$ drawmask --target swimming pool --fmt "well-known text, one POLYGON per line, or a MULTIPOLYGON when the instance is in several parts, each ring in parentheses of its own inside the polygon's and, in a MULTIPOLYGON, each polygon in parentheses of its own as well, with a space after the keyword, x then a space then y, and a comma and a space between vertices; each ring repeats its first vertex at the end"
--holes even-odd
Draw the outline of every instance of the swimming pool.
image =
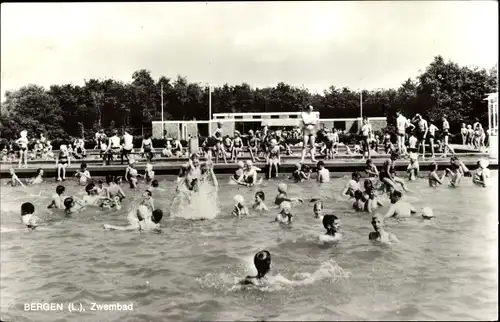
MULTIPOLYGON (((408 184, 416 192, 406 197, 419 209, 429 205, 437 216, 433 223, 414 221, 403 223, 388 222, 387 229, 398 236, 400 243, 389 247, 371 244, 367 237, 371 230, 370 215, 355 213, 350 208, 350 204, 337 198, 346 180, 336 179, 320 187, 313 181, 289 185, 289 195, 307 198, 325 197, 325 210, 340 217, 344 239, 337 245, 318 244, 318 235, 325 233, 322 224, 312 217, 312 204, 306 203, 293 209, 296 219, 292 228, 286 230, 270 222, 278 211, 239 219, 230 218, 234 194, 242 194, 249 205, 255 192, 261 189, 266 193, 266 204, 271 205, 276 193, 277 181, 267 181, 262 187, 249 188, 226 185, 227 177, 219 179, 221 186, 219 193, 221 212, 215 220, 193 221, 176 218, 163 218, 161 234, 133 232, 103 231, 102 223, 126 224, 126 209, 131 201, 124 201, 124 210, 119 212, 88 210, 63 221, 62 214, 54 213, 48 220, 47 228, 32 232, 19 229, 19 210, 21 202, 32 201, 39 210, 45 208, 57 184, 53 182, 38 187, 1 189, 1 318, 8 321, 127 321, 204 320, 467 320, 493 320, 498 315, 498 217, 497 198, 498 172, 492 171, 496 185, 486 189, 475 187, 467 178, 457 190, 448 188, 430 189, 424 179, 408 184), (242 289, 234 286, 236 280, 254 272, 251 264, 254 253, 263 249, 270 250, 273 261, 271 275, 281 274, 289 279, 302 279, 307 272, 311 274, 304 284, 292 286, 275 286, 264 289, 242 289), (86 312, 51 311, 24 312, 24 303, 84 303, 86 312), (133 312, 90 311, 90 302, 133 304, 133 312)), ((158 208, 168 209, 175 187, 172 179, 166 178, 159 183, 166 191, 156 193, 155 202, 158 208)), ((72 182, 66 182, 67 194, 80 194, 83 189, 72 182)), ((138 195, 142 191, 132 192, 124 186, 127 195, 138 195)))

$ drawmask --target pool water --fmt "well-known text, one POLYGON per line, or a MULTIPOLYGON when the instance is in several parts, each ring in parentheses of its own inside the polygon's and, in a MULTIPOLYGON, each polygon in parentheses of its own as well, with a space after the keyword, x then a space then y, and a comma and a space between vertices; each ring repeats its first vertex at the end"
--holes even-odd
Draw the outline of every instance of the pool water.
MULTIPOLYGON (((21 203, 31 200, 43 214, 58 183, 52 182, 26 189, 5 187, 1 188, 1 321, 103 321, 242 320, 494 320, 498 314, 498 211, 497 202, 498 172, 493 170, 495 184, 488 188, 475 187, 467 177, 458 188, 429 188, 425 179, 408 183, 413 192, 404 197, 418 209, 427 206, 433 208, 436 218, 430 223, 415 219, 402 223, 387 221, 387 230, 399 236, 400 244, 385 246, 369 243, 370 215, 355 213, 349 203, 338 197, 348 177, 333 179, 331 183, 320 185, 312 181, 289 185, 289 195, 310 198, 323 197, 326 213, 333 213, 340 217, 343 240, 335 245, 321 244, 317 237, 325 232, 321 222, 312 216, 312 204, 307 202, 292 209, 296 220, 289 230, 271 222, 278 210, 239 219, 230 217, 234 194, 242 194, 249 206, 257 190, 266 192, 266 202, 270 207, 276 194, 277 180, 264 182, 263 186, 252 188, 227 185, 227 177, 220 178, 220 212, 214 220, 195 221, 164 216, 161 233, 103 231, 103 222, 125 226, 127 210, 133 196, 139 196, 143 190, 132 191, 123 186, 128 196, 119 212, 90 209, 66 219, 62 213, 44 214, 45 227, 29 233, 20 225, 19 210, 21 203), (273 263, 270 275, 304 281, 293 285, 276 284, 262 289, 234 287, 237 279, 256 272, 252 266, 253 254, 264 249, 271 251, 273 263), (24 303, 83 303, 86 312, 52 311, 24 312, 24 303), (133 304, 133 312, 90 311, 91 302, 133 304)), ((156 207, 168 210, 176 187, 170 177, 159 181, 164 191, 154 193, 156 207)), ((80 195, 84 188, 66 181, 67 195, 80 195)))

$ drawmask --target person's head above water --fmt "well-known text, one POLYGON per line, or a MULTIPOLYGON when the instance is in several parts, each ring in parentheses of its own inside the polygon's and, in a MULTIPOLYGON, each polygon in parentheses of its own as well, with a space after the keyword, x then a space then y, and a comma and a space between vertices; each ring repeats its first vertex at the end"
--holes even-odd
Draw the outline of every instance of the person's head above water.
POLYGON ((315 215, 316 218, 319 218, 322 213, 323 209, 324 209, 322 201, 317 201, 313 206, 313 211, 315 215))
POLYGON ((94 191, 97 192, 96 189, 96 187, 94 183, 90 183, 85 187, 85 191, 86 191, 88 195, 91 195, 94 191))
POLYGON ((72 197, 69 197, 65 198, 65 199, 63 203, 66 209, 70 209, 73 205, 74 203, 74 199, 72 197))
POLYGON ((58 185, 56 188, 56 193, 59 195, 63 194, 65 191, 65 187, 61 185, 58 185))
POLYGON ((361 180, 360 179, 360 175, 358 171, 354 171, 352 174, 352 180, 357 181, 361 180))
POLYGON ((270 271, 271 265, 271 255, 269 251, 265 250, 258 252, 254 257, 254 263, 255 267, 257 270, 257 278, 262 278, 270 271))
POLYGON ((358 190, 357 189, 354 193, 354 198, 357 200, 361 200, 363 198, 363 194, 362 191, 358 190))
POLYGON ((393 151, 392 153, 391 151, 391 155, 390 157, 392 161, 393 159, 393 161, 398 159, 399 157, 399 153, 397 151, 393 151))
POLYGON ((375 214, 372 218, 371 223, 373 227, 376 232, 380 231, 380 230, 383 226, 384 223, 382 215, 378 214, 375 214))
POLYGON ((265 200, 265 193, 262 191, 257 191, 255 195, 255 199, 257 202, 261 202, 265 200))
POLYGON ((364 181, 364 187, 366 191, 369 191, 374 189, 373 183, 372 181, 367 179, 367 180, 364 181))
POLYGON ((242 205, 244 202, 244 197, 240 195, 235 195, 233 199, 236 205, 237 206, 242 205))
POLYGON ((157 180, 153 180, 151 184, 151 185, 153 188, 157 188, 159 185, 158 181, 157 180))
POLYGON ((325 164, 324 161, 320 160, 322 161, 318 161, 317 166, 318 169, 320 169, 324 168, 325 164))
POLYGON ((239 169, 245 168, 244 167, 244 162, 240 160, 240 161, 237 162, 237 165, 239 169))
POLYGON ((158 224, 159 224, 163 216, 163 211, 159 209, 155 209, 152 213, 152 217, 151 219, 153 223, 158 224))
POLYGON ((253 162, 250 160, 246 160, 245 165, 247 169, 251 169, 253 166, 253 162))
POLYGON ((337 232, 339 228, 340 222, 339 224, 339 220, 335 215, 331 214, 328 214, 324 216, 322 222, 325 229, 329 232, 337 232))
POLYGON ((277 188, 279 193, 286 193, 287 191, 287 185, 284 183, 279 183, 277 188))
POLYGON ((390 199, 391 203, 395 203, 401 199, 402 197, 402 192, 398 190, 393 190, 390 196, 390 199))
POLYGON ((33 214, 35 212, 35 208, 33 204, 29 202, 28 202, 21 204, 21 216, 27 215, 29 214, 33 214))

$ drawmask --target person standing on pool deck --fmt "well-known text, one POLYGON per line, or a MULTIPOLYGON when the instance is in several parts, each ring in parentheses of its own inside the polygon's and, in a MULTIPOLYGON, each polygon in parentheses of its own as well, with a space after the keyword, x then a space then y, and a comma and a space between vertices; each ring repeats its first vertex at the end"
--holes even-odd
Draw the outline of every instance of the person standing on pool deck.
POLYGON ((315 158, 315 144, 316 126, 318 121, 314 112, 313 114, 313 106, 309 105, 305 111, 301 115, 301 120, 303 127, 303 146, 302 150, 301 163, 304 163, 304 161, 307 150, 308 145, 310 144, 310 148, 311 160, 313 162, 317 162, 315 158))
POLYGON ((423 119, 421 115, 417 113, 414 118, 413 120, 416 124, 416 128, 417 134, 416 132, 417 144, 417 153, 419 153, 420 149, 421 146, 422 148, 422 160, 426 159, 425 158, 425 143, 429 128, 428 125, 427 120, 423 119))
POLYGON ((372 127, 368 120, 368 119, 365 115, 363 118, 363 124, 360 131, 362 135, 362 143, 363 155, 363 159, 366 157, 368 160, 370 157, 370 147, 369 140, 372 134, 372 127))
POLYGON ((57 181, 67 180, 66 179, 66 168, 71 165, 71 159, 68 151, 66 145, 65 146, 64 144, 60 146, 60 150, 57 160, 56 158, 57 174, 58 174, 57 181), (61 175, 62 173, 62 177, 61 179, 61 175))
POLYGON ((397 118, 396 118, 397 140, 398 148, 399 152, 403 155, 406 155, 406 149, 405 140, 406 130, 410 123, 408 122, 407 118, 402 115, 401 111, 398 110, 396 113, 397 118))
POLYGON ((122 154, 120 152, 121 147, 120 143, 120 139, 118 135, 118 132, 115 128, 113 131, 113 136, 109 138, 108 144, 107 148, 105 152, 106 163, 108 166, 113 158, 113 154, 114 155, 122 154))
POLYGON ((133 136, 129 134, 127 130, 124 130, 123 139, 123 143, 121 157, 121 163, 123 166, 124 158, 125 157, 129 162, 129 156, 132 152, 133 148, 133 136))
POLYGON ((21 168, 21 166, 24 160, 24 167, 27 168, 28 149, 28 145, 29 139, 28 141, 27 135, 28 131, 24 130, 20 132, 20 138, 16 139, 16 143, 19 147, 19 164, 18 168, 21 168))
POLYGON ((385 231, 384 226, 384 222, 382 216, 378 214, 377 214, 372 217, 372 221, 371 222, 374 229, 374 231, 369 233, 369 240, 374 241, 378 241, 383 243, 398 242, 398 240, 396 236, 392 233, 385 231))
POLYGON ((442 128, 443 144, 444 148, 443 155, 440 157, 445 158, 447 155, 448 150, 453 156, 455 153, 453 149, 449 144, 450 127, 449 123, 446 118, 445 114, 442 118, 442 128))

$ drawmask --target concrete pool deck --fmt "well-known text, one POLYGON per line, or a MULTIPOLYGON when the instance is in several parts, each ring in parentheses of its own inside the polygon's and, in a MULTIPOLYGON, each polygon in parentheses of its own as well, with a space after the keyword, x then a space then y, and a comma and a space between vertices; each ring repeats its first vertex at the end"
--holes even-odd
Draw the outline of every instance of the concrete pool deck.
MULTIPOLYGON (((28 163, 28 168, 17 169, 17 162, 13 163, 0 163, 0 178, 10 178, 9 169, 14 167, 17 175, 21 178, 25 178, 34 177, 38 168, 44 169, 44 177, 55 177, 57 172, 55 161, 39 162, 41 161, 32 161, 28 163)), ((341 155, 333 160, 324 160, 326 168, 331 172, 349 172, 363 170, 366 164, 361 155, 351 156, 345 155, 341 155)), ((188 158, 164 158, 162 159, 153 159, 152 163, 156 175, 177 175, 179 171, 180 166, 186 162, 188 158)), ((118 164, 107 165, 103 166, 101 160, 84 160, 88 165, 88 169, 93 177, 100 177, 108 175, 123 175, 127 166, 118 164)), ((489 169, 498 170, 498 159, 490 159, 487 154, 481 153, 462 153, 457 155, 463 163, 473 171, 476 167, 477 161, 481 158, 485 158, 489 159, 489 169)), ((426 161, 419 160, 420 170, 425 171, 429 170, 431 163, 436 162, 441 170, 449 166, 449 157, 443 159, 438 154, 435 159, 426 158, 426 161)), ((292 156, 290 157, 282 157, 282 164, 280 168, 280 173, 292 173, 295 169, 295 164, 301 161, 299 157, 292 156)), ((219 163, 214 165, 215 174, 226 174, 233 173, 237 166, 235 163, 219 163)), ((67 169, 67 177, 71 177, 79 168, 81 162, 74 160, 67 169)), ((401 159, 396 162, 396 171, 406 171, 408 163, 408 159, 401 159)), ((372 158, 374 163, 377 167, 381 167, 389 155, 380 155, 372 158)), ((136 169, 142 172, 145 168, 146 160, 137 160, 136 165, 136 169)), ((256 162, 254 165, 262 169, 266 168, 264 162, 256 162)), ((314 167, 317 165, 306 159, 305 164, 314 167)), ((245 160, 249 158, 240 158, 240 160, 245 160)))

